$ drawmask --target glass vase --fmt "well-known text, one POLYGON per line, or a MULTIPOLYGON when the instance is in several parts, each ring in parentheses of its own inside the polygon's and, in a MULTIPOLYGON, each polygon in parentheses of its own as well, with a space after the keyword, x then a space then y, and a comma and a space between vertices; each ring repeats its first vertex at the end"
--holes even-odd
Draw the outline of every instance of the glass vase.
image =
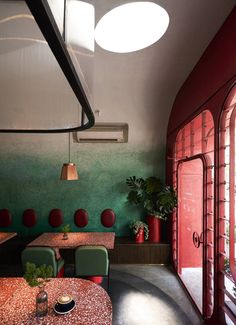
POLYGON ((65 232, 63 235, 63 240, 67 240, 68 238, 68 234, 65 232))
POLYGON ((41 318, 47 315, 48 311, 48 296, 46 290, 45 292, 45 287, 44 285, 40 285, 39 287, 39 291, 36 297, 36 316, 40 318, 41 318))

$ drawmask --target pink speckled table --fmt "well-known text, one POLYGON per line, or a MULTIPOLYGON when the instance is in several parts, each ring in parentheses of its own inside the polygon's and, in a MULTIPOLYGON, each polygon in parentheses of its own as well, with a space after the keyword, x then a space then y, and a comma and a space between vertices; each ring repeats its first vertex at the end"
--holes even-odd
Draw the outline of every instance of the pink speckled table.
POLYGON ((16 236, 18 234, 14 232, 0 232, 0 244, 1 244, 10 239, 16 236))
POLYGON ((90 281, 76 278, 54 278, 46 285, 45 289, 48 294, 48 301, 49 311, 47 316, 42 319, 38 319, 35 315, 35 302, 38 291, 38 287, 30 288, 23 278, 0 278, 0 289, 1 294, 0 303, 0 325, 24 325, 45 324, 49 325, 53 324, 60 325, 112 325, 112 306, 110 298, 104 289, 90 281), (54 312, 53 307, 59 296, 66 293, 73 296, 77 306, 69 313, 64 315, 58 315, 54 312))
POLYGON ((45 233, 40 236, 30 243, 29 242, 28 246, 46 246, 61 249, 70 249, 78 247, 76 246, 89 245, 100 245, 104 246, 108 249, 114 249, 115 233, 113 232, 68 232, 68 240, 63 240, 63 233, 45 233))

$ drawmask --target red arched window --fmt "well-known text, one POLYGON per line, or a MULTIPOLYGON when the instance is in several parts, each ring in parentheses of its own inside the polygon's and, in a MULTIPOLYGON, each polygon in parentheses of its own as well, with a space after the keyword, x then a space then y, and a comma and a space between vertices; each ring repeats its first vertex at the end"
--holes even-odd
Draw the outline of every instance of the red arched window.
POLYGON ((228 97, 225 107, 222 113, 220 133, 220 151, 219 186, 219 216, 218 227, 219 234, 218 238, 219 256, 219 266, 220 275, 218 280, 219 282, 219 293, 218 297, 220 306, 222 307, 226 314, 226 320, 227 324, 236 324, 236 289, 235 285, 236 277, 236 211, 236 157, 236 86, 235 86, 228 97))

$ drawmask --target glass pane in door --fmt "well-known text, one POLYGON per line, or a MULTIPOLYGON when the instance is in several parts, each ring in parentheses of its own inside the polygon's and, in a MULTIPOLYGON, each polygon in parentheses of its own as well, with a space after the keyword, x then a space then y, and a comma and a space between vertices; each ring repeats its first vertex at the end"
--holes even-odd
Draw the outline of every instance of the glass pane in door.
POLYGON ((178 170, 178 273, 187 289, 201 312, 202 312, 203 282, 203 163, 201 158, 191 160, 180 163, 178 170))

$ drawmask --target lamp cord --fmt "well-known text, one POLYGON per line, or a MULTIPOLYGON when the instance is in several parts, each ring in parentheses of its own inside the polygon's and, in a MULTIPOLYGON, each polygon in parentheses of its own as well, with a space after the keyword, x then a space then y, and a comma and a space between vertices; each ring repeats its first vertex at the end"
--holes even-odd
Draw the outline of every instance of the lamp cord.
POLYGON ((69 133, 69 164, 70 162, 70 131, 69 133))
MULTIPOLYGON (((64 0, 64 5, 63 20, 63 30, 62 37, 65 43, 66 41, 66 0, 64 0)), ((69 153, 68 151, 69 157, 68 156, 69 160, 68 162, 70 163, 70 132, 68 132, 69 134, 68 133, 69 149, 69 153)))

